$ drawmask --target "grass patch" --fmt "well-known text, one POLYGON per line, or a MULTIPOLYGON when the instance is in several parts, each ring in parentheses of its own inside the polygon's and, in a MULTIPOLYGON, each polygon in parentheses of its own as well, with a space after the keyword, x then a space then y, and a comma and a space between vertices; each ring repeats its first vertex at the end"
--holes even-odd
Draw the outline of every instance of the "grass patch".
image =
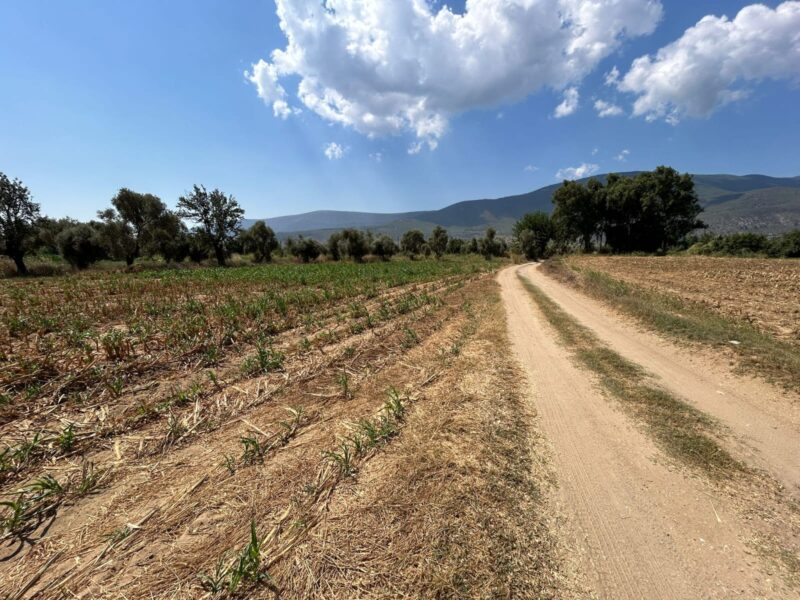
POLYGON ((624 408, 645 425, 648 431, 668 454, 692 467, 700 469, 712 476, 728 475, 746 468, 720 446, 714 437, 718 426, 709 416, 675 397, 665 390, 647 382, 646 373, 641 367, 601 344, 596 336, 564 311, 538 288, 520 275, 521 280, 549 322, 554 326, 565 345, 569 346, 580 363, 597 375, 602 386, 612 395, 621 402, 624 408))
POLYGON ((634 317, 647 326, 671 337, 681 340, 704 344, 717 348, 723 347, 732 350, 736 355, 740 366, 743 370, 789 388, 795 387, 800 379, 800 354, 796 347, 758 329, 749 323, 724 316, 700 304, 682 299, 670 294, 648 290, 616 279, 602 272, 571 267, 561 260, 547 262, 545 271, 600 300, 634 317))

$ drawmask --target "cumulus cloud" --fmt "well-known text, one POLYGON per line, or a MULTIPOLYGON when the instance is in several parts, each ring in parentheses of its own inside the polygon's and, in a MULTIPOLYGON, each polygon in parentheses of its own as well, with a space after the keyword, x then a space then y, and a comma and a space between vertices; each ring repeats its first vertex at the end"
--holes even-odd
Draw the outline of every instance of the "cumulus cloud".
POLYGON ((524 167, 524 171, 527 172, 535 172, 539 170, 539 167, 529 164, 524 167))
POLYGON ((590 176, 598 171, 599 167, 597 164, 587 163, 583 163, 576 167, 569 167, 560 169, 556 174, 556 178, 562 180, 566 179, 571 180, 579 179, 590 176))
POLYGON ((620 162, 626 162, 627 158, 630 154, 630 151, 627 149, 623 149, 614 159, 620 162))
POLYGON ((594 148, 593 148, 591 152, 592 156, 594 156, 598 154, 599 150, 600 149, 596 147, 594 148))
POLYGON ((761 4, 753 4, 742 9, 732 21, 726 17, 707 16, 685 31, 678 40, 662 48, 653 56, 643 56, 633 61, 630 69, 617 85, 620 90, 637 95, 632 112, 649 120, 664 119, 674 124, 682 117, 706 117, 719 107, 745 97, 748 93, 748 86, 765 79, 780 79, 799 80, 800 73, 800 1, 786 1, 773 9, 761 4))
POLYGON ((623 114, 622 108, 614 104, 599 99, 594 102, 594 107, 597 112, 599 117, 603 118, 617 116, 623 114))
POLYGON ((286 100, 287 95, 285 90, 282 85, 278 82, 278 72, 275 66, 263 61, 261 61, 253 66, 253 70, 245 75, 250 82, 255 85, 259 96, 268 104, 272 106, 274 115, 279 118, 286 119, 291 115, 300 113, 302 109, 290 107, 286 100))
POLYGON ((382 152, 377 152, 373 153, 369 153, 369 158, 378 163, 382 162, 383 155, 382 152))
POLYGON ((324 149, 324 153, 326 157, 330 160, 338 160, 344 157, 345 150, 342 146, 334 142, 330 142, 324 149))
POLYGON ((564 99, 556 108, 554 112, 554 118, 561 118, 573 114, 577 109, 579 105, 579 93, 576 87, 570 87, 564 91, 564 99))
POLYGON ((576 85, 627 38, 650 34, 663 14, 660 0, 468 0, 463 15, 425 0, 276 0, 278 18, 287 40, 286 47, 257 62, 246 75, 262 99, 272 105, 277 116, 289 115, 297 102, 328 121, 348 126, 369 136, 410 132, 433 148, 446 131, 451 116, 467 110, 517 101, 544 88, 564 90, 576 85), (295 98, 290 98, 285 86, 298 80, 295 98))

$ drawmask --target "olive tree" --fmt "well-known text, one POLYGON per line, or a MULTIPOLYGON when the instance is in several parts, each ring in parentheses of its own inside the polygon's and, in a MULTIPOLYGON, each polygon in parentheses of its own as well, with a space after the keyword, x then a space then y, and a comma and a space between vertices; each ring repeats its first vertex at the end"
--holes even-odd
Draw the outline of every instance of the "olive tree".
POLYGON ((371 253, 385 261, 387 261, 398 252, 398 247, 392 238, 386 235, 381 235, 372 242, 371 253))
POLYGON ((448 243, 448 235, 446 230, 442 227, 437 225, 433 230, 431 235, 428 241, 428 245, 437 258, 441 258, 444 253, 446 252, 448 243))
POLYGON ((233 196, 227 196, 218 189, 208 192, 204 186, 194 185, 192 192, 178 199, 178 215, 193 221, 198 224, 199 233, 203 242, 214 254, 219 266, 225 266, 228 244, 232 237, 236 235, 245 212, 233 196))
POLYGON ((520 220, 516 222, 513 229, 514 241, 517 246, 527 259, 532 260, 537 260, 544 257, 548 242, 554 237, 554 226, 550 216, 542 211, 525 214, 520 220))
POLYGON ((423 233, 418 230, 409 230, 404 233, 401 239, 400 246, 403 252, 413 259, 418 254, 422 251, 425 243, 425 238, 423 233))
POLYGON ((257 221, 251 228, 243 233, 243 243, 245 251, 253 252, 255 261, 260 263, 267 262, 271 262, 273 252, 278 249, 280 245, 274 231, 263 221, 257 221))
POLYGON ((28 271, 24 261, 24 257, 32 237, 36 232, 35 224, 39 218, 39 205, 33 202, 29 191, 19 179, 10 180, 4 173, 0 172, 0 251, 6 254, 13 260, 20 275, 27 275, 28 271))

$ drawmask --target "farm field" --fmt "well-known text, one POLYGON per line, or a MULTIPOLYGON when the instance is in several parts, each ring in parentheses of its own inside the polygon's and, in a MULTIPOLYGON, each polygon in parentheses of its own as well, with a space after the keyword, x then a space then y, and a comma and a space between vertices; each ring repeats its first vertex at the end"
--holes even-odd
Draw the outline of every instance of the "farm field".
POLYGON ((800 345, 800 259, 769 259, 683 256, 650 257, 577 255, 569 257, 568 263, 576 268, 604 273, 616 279, 652 290, 669 293, 686 300, 704 305, 725 316, 747 321, 785 341, 800 345))
POLYGON ((541 597, 554 593, 558 544, 550 534, 543 502, 549 475, 527 405, 520 399, 514 363, 496 348, 506 346, 503 310, 493 272, 499 263, 476 258, 360 264, 275 265, 230 269, 194 269, 123 274, 85 273, 74 277, 9 281, 0 291, 1 363, 0 588, 9 597, 281 597, 417 595, 512 595, 533 590, 541 597))

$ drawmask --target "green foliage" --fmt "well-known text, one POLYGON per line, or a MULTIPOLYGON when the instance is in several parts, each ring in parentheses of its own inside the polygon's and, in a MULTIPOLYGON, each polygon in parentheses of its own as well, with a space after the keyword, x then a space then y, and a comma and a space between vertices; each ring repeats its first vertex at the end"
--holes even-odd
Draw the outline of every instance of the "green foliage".
POLYGON ((331 235, 327 244, 328 254, 331 259, 336 260, 343 258, 349 258, 357 262, 362 262, 363 258, 370 250, 371 240, 371 236, 359 230, 350 228, 331 235))
POLYGON ((24 261, 24 257, 31 243, 36 231, 34 225, 39 218, 39 205, 33 202, 29 190, 18 179, 10 180, 4 173, 0 172, 0 253, 6 254, 14 261, 17 271, 21 275, 26 275, 28 271, 24 261))
POLYGON ((467 244, 463 239, 453 237, 448 240, 446 252, 449 254, 460 254, 466 251, 467 244))
POLYGON ((772 240, 768 252, 770 256, 790 258, 800 258, 800 229, 796 229, 780 236, 772 240))
POLYGON ((425 243, 425 238, 423 233, 418 230, 409 230, 404 233, 401 239, 400 247, 403 252, 410 257, 413 258, 423 250, 423 246, 425 243))
POLYGON ((748 232, 743 232, 726 235, 716 235, 708 234, 689 240, 688 253, 693 254, 712 255, 747 256, 767 256, 777 258, 795 258, 800 257, 800 230, 794 230, 771 239, 764 235, 748 232))
POLYGON ((437 225, 433 230, 428 242, 428 246, 438 259, 447 251, 448 238, 447 231, 442 227, 437 225))
POLYGON ((249 230, 243 231, 241 235, 244 251, 254 253, 255 261, 259 263, 270 262, 272 259, 272 255, 280 246, 274 231, 263 221, 257 221, 249 230))
POLYGON ((554 237, 555 227, 549 215, 543 212, 525 214, 514 226, 513 232, 515 243, 528 260, 535 260, 545 258, 548 242, 554 237))
POLYGON ((677 244, 693 231, 706 226, 696 218, 702 211, 690 174, 680 174, 672 168, 661 166, 654 171, 640 173, 633 177, 626 177, 615 174, 608 175, 605 186, 594 178, 585 186, 575 182, 566 181, 555 193, 553 199, 555 205, 553 220, 569 239, 579 238, 585 251, 590 250, 593 237, 600 234, 610 249, 616 252, 642 251, 647 252, 664 251, 677 244))
POLYGON ((386 235, 381 235, 372 242, 371 253, 385 261, 387 261, 399 251, 399 248, 392 238, 386 235))
POLYGON ((246 358, 242 367, 243 372, 248 375, 265 374, 282 369, 285 356, 282 352, 275 350, 271 347, 266 347, 258 345, 256 350, 256 354, 246 358))
POLYGON ((477 241, 476 243, 478 251, 486 260, 490 260, 494 257, 503 256, 507 249, 504 241, 496 239, 496 230, 490 226, 486 231, 485 237, 477 241))
POLYGON ((204 573, 199 575, 200 582, 206 590, 215 594, 225 592, 234 596, 244 582, 256 585, 270 580, 268 573, 262 569, 263 561, 262 555, 263 551, 261 542, 258 537, 256 530, 255 518, 250 522, 250 535, 249 542, 233 561, 232 564, 226 564, 225 554, 221 557, 216 566, 214 574, 209 575, 204 573))
POLYGON ((103 222, 100 234, 108 253, 112 258, 125 261, 128 266, 132 265, 135 259, 139 257, 144 249, 153 252, 157 250, 159 245, 165 244, 168 237, 178 235, 180 227, 180 220, 167 210, 163 202, 157 197, 151 194, 141 194, 126 188, 121 188, 111 201, 113 207, 97 213, 103 222))
POLYGON ((310 238, 305 238, 300 235, 296 241, 292 238, 287 239, 287 249, 292 255, 298 258, 304 263, 308 263, 314 261, 325 252, 325 248, 318 242, 310 238))
POLYGON ((75 268, 84 269, 106 256, 105 246, 97 229, 87 224, 78 224, 62 231, 57 237, 56 241, 63 258, 75 268))
POLYGON ((200 238, 214 254, 220 266, 225 266, 228 247, 231 239, 237 232, 244 215, 244 211, 233 196, 227 196, 218 189, 208 192, 204 186, 194 185, 192 192, 178 199, 178 215, 198 223, 200 238))
POLYGON ((605 191, 601 184, 595 179, 591 179, 588 184, 584 186, 574 181, 564 181, 561 187, 556 190, 553 197, 553 202, 555 206, 553 213, 553 221, 559 225, 569 238, 580 238, 584 251, 591 251, 592 239, 599 231, 601 226, 601 216, 605 199, 605 191))

